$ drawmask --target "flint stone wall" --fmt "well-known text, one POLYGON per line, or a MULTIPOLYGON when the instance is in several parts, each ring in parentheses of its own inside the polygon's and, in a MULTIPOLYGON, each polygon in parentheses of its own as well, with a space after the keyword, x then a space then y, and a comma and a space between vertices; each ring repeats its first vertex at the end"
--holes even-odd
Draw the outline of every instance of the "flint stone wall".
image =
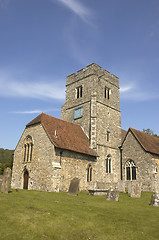
POLYGON ((28 169, 27 170, 29 174, 28 190, 55 191, 68 191, 70 182, 74 177, 78 177, 81 181, 80 182, 80 190, 87 190, 89 187, 89 182, 87 182, 87 169, 89 164, 91 164, 94 170, 95 158, 87 155, 75 153, 67 150, 56 149, 49 139, 44 129, 41 124, 37 124, 28 128, 26 128, 16 148, 14 155, 13 171, 12 178, 11 187, 15 189, 23 189, 24 179, 24 169, 28 169), (33 153, 31 162, 24 162, 24 140, 29 134, 33 139, 33 153), (59 155, 62 150, 62 156, 59 155))
POLYGON ((152 155, 146 152, 145 151, 138 142, 131 132, 129 132, 123 144, 122 159, 122 164, 123 180, 125 180, 126 188, 128 188, 128 183, 131 181, 127 181, 126 178, 126 170, 125 165, 128 160, 133 160, 135 163, 137 168, 136 171, 136 180, 142 184, 141 189, 143 191, 155 191, 156 172, 155 174, 156 163, 155 160, 154 160, 152 155))

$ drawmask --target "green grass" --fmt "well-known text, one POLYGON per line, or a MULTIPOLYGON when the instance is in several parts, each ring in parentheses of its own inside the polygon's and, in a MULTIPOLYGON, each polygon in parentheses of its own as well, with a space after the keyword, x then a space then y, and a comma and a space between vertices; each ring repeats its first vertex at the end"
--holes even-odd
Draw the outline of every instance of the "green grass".
POLYGON ((58 240, 139 240, 148 240, 159 239, 159 208, 150 206, 149 205, 152 193, 146 193, 145 191, 139 199, 130 198, 128 194, 120 193, 119 202, 112 202, 106 201, 106 196, 89 196, 87 192, 82 192, 77 196, 72 196, 65 193, 52 193, 36 191, 19 190, 19 193, 12 189, 9 194, 4 194, 0 193, 0 240, 12 240, 35 239, 39 240, 43 239, 58 240))

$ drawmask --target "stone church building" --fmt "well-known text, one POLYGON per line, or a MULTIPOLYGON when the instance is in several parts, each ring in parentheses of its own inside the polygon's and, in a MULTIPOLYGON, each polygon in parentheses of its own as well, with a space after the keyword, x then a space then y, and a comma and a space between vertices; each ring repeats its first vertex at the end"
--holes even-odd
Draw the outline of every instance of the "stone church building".
POLYGON ((126 182, 139 180, 143 185, 142 189, 146 191, 154 191, 155 187, 155 180, 158 175, 157 171, 159 158, 159 139, 156 138, 155 146, 157 150, 155 152, 152 146, 155 143, 150 139, 155 137, 149 136, 149 147, 142 142, 148 136, 138 133, 139 131, 130 128, 128 132, 121 130, 121 119, 119 95, 119 79, 114 75, 97 65, 93 63, 75 73, 67 77, 66 90, 66 101, 62 108, 61 115, 61 119, 42 113, 26 125, 26 127, 18 143, 14 153, 14 159, 11 184, 12 188, 49 191, 68 191, 71 180, 76 177, 80 179, 80 190, 87 190, 91 188, 105 188, 117 186, 118 182, 122 180, 126 182))

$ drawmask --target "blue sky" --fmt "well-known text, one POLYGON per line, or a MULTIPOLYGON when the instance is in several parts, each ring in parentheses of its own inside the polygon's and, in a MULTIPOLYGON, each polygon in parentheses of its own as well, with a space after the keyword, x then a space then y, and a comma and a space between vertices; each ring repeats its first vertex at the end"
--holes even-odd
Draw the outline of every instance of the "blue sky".
POLYGON ((139 130, 148 128, 153 129, 155 133, 159 134, 158 120, 159 116, 158 106, 159 100, 159 0, 60 0, 0 0, 0 115, 0 147, 10 149, 14 149, 24 129, 26 124, 42 112, 52 115, 56 117, 60 118, 61 107, 65 101, 65 90, 66 76, 94 62, 119 77, 120 81, 120 95, 122 128, 126 130, 130 126, 139 130))

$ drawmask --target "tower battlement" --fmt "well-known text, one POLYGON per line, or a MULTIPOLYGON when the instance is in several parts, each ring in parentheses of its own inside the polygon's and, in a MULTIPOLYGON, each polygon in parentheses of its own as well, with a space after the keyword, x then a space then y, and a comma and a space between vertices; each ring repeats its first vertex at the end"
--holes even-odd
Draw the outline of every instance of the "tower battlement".
POLYGON ((71 75, 67 76, 67 85, 69 85, 75 82, 80 80, 81 79, 85 78, 91 75, 98 75, 96 76, 101 77, 103 76, 107 78, 111 78, 111 80, 115 81, 113 82, 118 82, 119 80, 119 78, 113 74, 110 74, 110 72, 104 69, 102 71, 102 69, 98 64, 94 63, 91 64, 86 66, 86 68, 83 68, 78 71, 76 72, 78 73, 72 73, 71 75))

